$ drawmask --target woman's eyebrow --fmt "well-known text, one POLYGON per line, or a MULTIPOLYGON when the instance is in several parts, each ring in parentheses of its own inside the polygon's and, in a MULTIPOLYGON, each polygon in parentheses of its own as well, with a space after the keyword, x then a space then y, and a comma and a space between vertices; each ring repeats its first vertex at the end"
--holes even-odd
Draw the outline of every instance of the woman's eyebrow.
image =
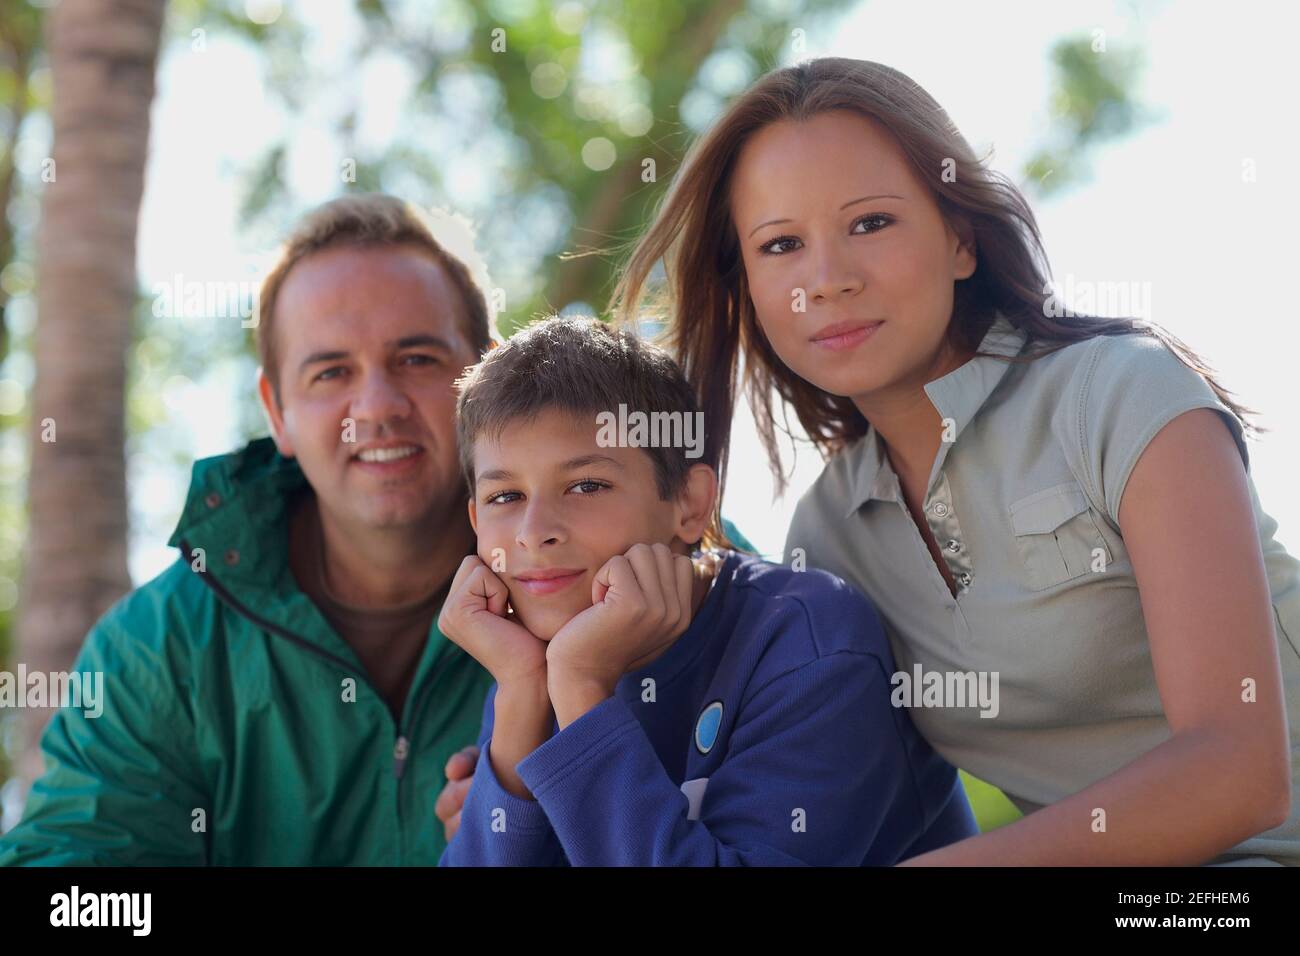
MULTIPOLYGON (((845 203, 839 208, 843 210, 854 204, 866 201, 882 198, 891 198, 903 200, 903 197, 892 194, 876 194, 878 195, 863 196, 845 203)), ((750 237, 759 229, 767 225, 786 223, 793 220, 786 218, 780 218, 767 221, 756 226, 748 235, 750 237)))

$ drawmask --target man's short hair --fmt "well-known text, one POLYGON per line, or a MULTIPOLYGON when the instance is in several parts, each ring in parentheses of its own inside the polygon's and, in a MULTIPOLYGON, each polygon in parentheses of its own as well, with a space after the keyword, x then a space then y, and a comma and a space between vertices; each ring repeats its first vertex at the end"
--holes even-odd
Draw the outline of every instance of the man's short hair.
POLYGON ((411 204, 383 193, 346 195, 326 203, 307 213, 288 236, 273 267, 263 280, 258 296, 256 334, 259 359, 279 401, 278 369, 274 335, 276 302, 280 290, 294 265, 308 255, 342 245, 362 248, 412 246, 427 250, 444 269, 464 300, 466 317, 462 331, 478 357, 493 344, 492 321, 487 302, 488 279, 485 267, 474 249, 472 226, 461 216, 442 210, 424 211, 411 204))

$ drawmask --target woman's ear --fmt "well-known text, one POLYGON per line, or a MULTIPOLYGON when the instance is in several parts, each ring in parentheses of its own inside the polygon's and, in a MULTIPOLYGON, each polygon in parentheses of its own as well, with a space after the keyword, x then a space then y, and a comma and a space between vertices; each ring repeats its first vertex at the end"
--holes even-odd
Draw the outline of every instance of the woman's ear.
POLYGON ((961 219, 948 229, 954 242, 953 257, 953 279, 965 279, 973 275, 977 265, 977 249, 973 229, 969 223, 961 219))

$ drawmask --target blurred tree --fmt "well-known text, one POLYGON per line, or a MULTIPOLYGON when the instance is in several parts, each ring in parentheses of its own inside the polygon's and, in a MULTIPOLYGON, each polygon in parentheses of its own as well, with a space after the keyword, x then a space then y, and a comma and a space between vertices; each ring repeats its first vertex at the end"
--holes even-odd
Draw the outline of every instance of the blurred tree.
MULTIPOLYGON (((52 155, 43 166, 46 173, 38 240, 38 319, 34 341, 36 375, 32 398, 32 439, 29 484, 29 532, 17 631, 24 661, 34 671, 70 670, 88 628, 128 588, 124 412, 126 356, 136 298, 136 236, 165 0, 79 0, 57 4, 47 15, 45 36, 54 83, 52 155)), ((39 771, 38 738, 49 712, 28 711, 27 748, 19 774, 29 779, 39 771)))
MULTIPOLYGON (((33 116, 43 110, 43 87, 36 72, 41 68, 41 10, 27 2, 0 6, 0 366, 8 356, 11 345, 10 305, 15 293, 28 294, 32 282, 31 269, 23 256, 30 246, 30 227, 21 229, 13 214, 26 198, 17 160, 18 144, 33 116)), ((19 577, 20 547, 24 523, 21 486, 22 470, 18 467, 0 467, 0 670, 7 667, 11 651, 13 584, 19 577)), ((8 778, 10 753, 17 748, 17 712, 0 713, 0 785, 8 778)), ((8 402, 0 411, 0 447, 10 444, 10 434, 23 410, 8 402)), ((5 381, 2 388, 13 389, 19 383, 5 381)))
POLYGON ((1106 140, 1125 136, 1151 117, 1134 98, 1133 92, 1142 64, 1141 50, 1131 47, 1109 48, 1103 31, 1095 31, 1091 37, 1070 37, 1057 42, 1049 54, 1055 70, 1050 102, 1054 123, 1043 134, 1044 143, 1026 164, 1022 174, 1038 197, 1050 196, 1083 179, 1087 174, 1087 156, 1091 149, 1106 140))
MULTIPOLYGON (((0 277, 14 261, 17 247, 15 231, 6 212, 15 196, 18 179, 15 151, 25 120, 36 105, 32 79, 40 46, 41 11, 28 3, 15 2, 6 5, 0 13, 0 277)), ((0 362, 8 352, 8 327, 6 311, 10 296, 6 288, 9 283, 0 279, 0 362)))
MULTIPOLYGON (((342 154, 355 160, 356 176, 340 181, 339 191, 384 189, 419 203, 452 204, 477 222, 499 286, 512 292, 500 322, 506 334, 533 317, 580 303, 591 313, 603 308, 624 247, 643 231, 658 196, 696 133, 726 99, 784 60, 805 56, 804 38, 852 0, 790 0, 784 3, 735 0, 600 0, 555 3, 530 0, 440 3, 435 11, 403 0, 355 0, 364 33, 356 42, 357 70, 348 76, 353 85, 366 63, 385 58, 402 61, 417 78, 415 93, 404 106, 404 123, 392 141, 375 150, 357 142, 356 131, 367 104, 358 99, 340 113, 335 132, 342 154), (458 186, 465 177, 489 181, 488 197, 479 202, 458 186)), ((283 173, 290 132, 282 141, 268 145, 262 162, 249 172, 245 220, 250 226, 273 216, 281 226, 303 207, 283 173)), ((317 89, 330 81, 304 64, 270 78, 278 95, 290 103, 306 83, 317 89)))

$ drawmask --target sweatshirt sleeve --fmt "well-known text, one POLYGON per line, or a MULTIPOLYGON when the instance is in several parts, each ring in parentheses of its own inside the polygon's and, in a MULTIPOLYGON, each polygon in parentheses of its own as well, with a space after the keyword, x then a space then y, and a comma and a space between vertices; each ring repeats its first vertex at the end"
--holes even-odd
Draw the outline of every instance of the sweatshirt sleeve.
POLYGON ((479 757, 461 814, 461 825, 439 859, 438 866, 551 866, 567 864, 545 812, 537 801, 517 797, 504 788, 493 771, 489 753, 494 720, 494 704, 497 686, 494 682, 485 697, 483 723, 478 743, 479 757))
POLYGON ((884 824, 903 800, 912 808, 918 799, 905 747, 892 718, 888 678, 878 657, 844 650, 805 663, 770 681, 743 703, 723 762, 709 779, 698 821, 688 819, 688 798, 668 775, 628 703, 618 696, 608 698, 555 735, 518 765, 518 772, 549 818, 567 858, 573 866, 862 865, 884 824))

